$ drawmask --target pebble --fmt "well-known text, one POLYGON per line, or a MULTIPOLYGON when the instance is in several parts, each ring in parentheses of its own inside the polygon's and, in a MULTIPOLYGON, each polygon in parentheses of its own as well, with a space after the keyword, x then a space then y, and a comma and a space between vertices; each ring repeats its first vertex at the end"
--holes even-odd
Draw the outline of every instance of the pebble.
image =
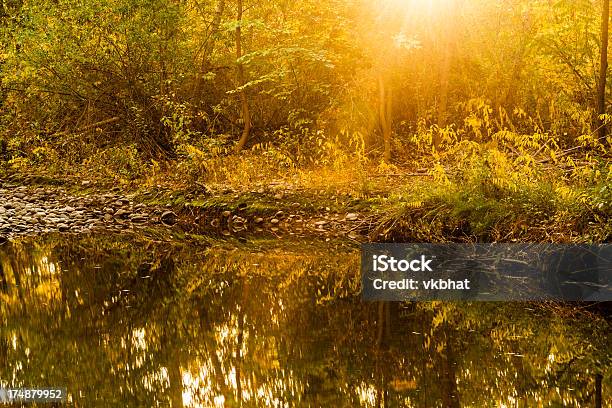
POLYGON ((177 220, 177 214, 176 214, 172 211, 166 211, 161 214, 160 218, 161 222, 165 224, 166 225, 172 225, 176 224, 177 220))
MULTIPOLYGON (((52 232, 62 232, 85 233, 95 229, 104 228, 112 230, 132 228, 135 224, 140 225, 157 222, 158 217, 150 217, 155 211, 161 210, 141 204, 132 207, 130 200, 116 192, 84 197, 68 196, 63 189, 53 190, 41 187, 17 186, 0 181, 0 241, 23 235, 34 235, 52 232)), ((177 215, 171 211, 166 211, 160 218, 167 224, 176 223, 177 215)))
MULTIPOLYGON (((175 225, 179 220, 178 215, 170 209, 171 205, 149 206, 141 203, 136 204, 120 193, 120 189, 113 189, 112 193, 99 194, 82 197, 70 196, 62 189, 49 189, 40 187, 16 186, 0 181, 0 242, 14 237, 26 235, 35 235, 52 232, 82 233, 103 229, 114 231, 128 230, 141 226, 161 223, 167 226, 175 225)), ((255 231, 260 232, 267 218, 270 231, 276 232, 279 228, 294 230, 300 232, 309 225, 314 225, 317 232, 328 233, 325 228, 333 232, 338 225, 337 221, 357 221, 362 216, 358 213, 334 214, 332 225, 328 219, 311 220, 304 211, 296 211, 290 215, 279 209, 271 218, 256 217, 251 219, 256 226, 255 231)), ((247 229, 248 221, 242 212, 243 218, 226 209, 221 216, 207 221, 204 214, 198 214, 196 225, 208 221, 212 227, 218 228, 223 224, 223 233, 247 229)), ((244 203, 236 207, 240 212, 249 206, 244 203)), ((349 238, 358 238, 356 233, 348 233, 349 238)), ((283 197, 282 192, 276 196, 283 197)))

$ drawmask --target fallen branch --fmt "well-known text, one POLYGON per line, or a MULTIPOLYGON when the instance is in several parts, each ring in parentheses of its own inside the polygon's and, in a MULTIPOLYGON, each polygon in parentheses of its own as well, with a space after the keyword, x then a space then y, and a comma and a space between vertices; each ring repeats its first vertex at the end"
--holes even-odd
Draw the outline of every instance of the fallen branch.
MULTIPOLYGON (((570 148, 563 151, 554 158, 560 158, 568 155, 574 151, 585 148, 585 146, 577 146, 570 148)), ((546 163, 547 162, 553 159, 551 158, 553 157, 548 157, 535 162, 538 164, 546 163)), ((607 135, 603 136, 596 139, 597 141, 605 139, 609 136, 607 135)))
MULTIPOLYGON (((118 117, 113 117, 108 119, 107 119, 91 124, 85 126, 74 131, 76 133, 82 132, 93 128, 109 124, 114 123, 120 120, 120 118, 118 117)), ((55 137, 65 135, 72 133, 68 130, 58 132, 51 135, 53 137, 55 137)))
POLYGON ((428 173, 390 173, 388 174, 379 174, 371 175, 370 177, 391 177, 412 176, 417 177, 419 176, 423 176, 427 177, 432 175, 428 173))

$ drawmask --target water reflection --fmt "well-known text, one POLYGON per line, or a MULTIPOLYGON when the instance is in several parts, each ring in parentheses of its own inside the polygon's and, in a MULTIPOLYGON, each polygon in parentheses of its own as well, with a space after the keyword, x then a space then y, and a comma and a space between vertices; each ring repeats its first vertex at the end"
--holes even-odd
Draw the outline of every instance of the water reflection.
MULTIPOLYGON (((437 407, 482 406, 581 406, 594 403, 595 374, 610 367, 609 325, 598 317, 550 305, 486 303, 475 304, 455 303, 364 303, 359 299, 358 250, 346 244, 272 241, 238 243, 209 241, 206 245, 169 244, 123 236, 51 238, 0 245, 0 382, 17 386, 67 386, 70 396, 69 406, 90 407, 332 406, 392 406, 437 407)), ((607 389, 610 385, 610 377, 604 377, 604 407, 607 389)))

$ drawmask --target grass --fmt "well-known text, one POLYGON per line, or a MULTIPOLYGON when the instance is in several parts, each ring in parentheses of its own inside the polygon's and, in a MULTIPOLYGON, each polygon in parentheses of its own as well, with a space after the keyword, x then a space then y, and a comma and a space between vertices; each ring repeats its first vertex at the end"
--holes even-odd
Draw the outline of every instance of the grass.
POLYGON ((72 193, 85 194, 112 189, 133 194, 137 201, 193 212, 219 213, 227 210, 253 216, 269 216, 280 210, 290 213, 296 211, 309 214, 359 212, 370 219, 366 231, 375 240, 456 241, 485 241, 608 242, 611 231, 610 215, 612 199, 609 163, 602 159, 571 158, 571 166, 565 161, 542 164, 516 157, 489 146, 472 144, 470 155, 463 149, 451 149, 447 154, 424 157, 421 161, 397 166, 377 162, 346 153, 334 152, 333 160, 298 166, 287 156, 273 149, 262 152, 248 151, 241 155, 210 157, 195 153, 176 161, 134 164, 137 158, 132 150, 127 168, 108 168, 102 173, 95 173, 96 161, 89 160, 77 165, 27 167, 18 170, 17 174, 35 174, 26 179, 33 183, 48 184, 63 183, 72 193), (82 185, 83 175, 91 175, 92 184, 82 185), (139 167, 139 173, 125 177, 134 166, 139 167))
POLYGON ((439 241, 451 240, 512 242, 517 241, 570 242, 608 242, 612 231, 610 189, 606 181, 589 186, 572 185, 549 174, 547 178, 521 182, 511 188, 492 184, 487 179, 458 177, 446 183, 421 183, 411 186, 406 195, 392 196, 376 231, 380 236, 390 239, 411 237, 416 240, 439 241))

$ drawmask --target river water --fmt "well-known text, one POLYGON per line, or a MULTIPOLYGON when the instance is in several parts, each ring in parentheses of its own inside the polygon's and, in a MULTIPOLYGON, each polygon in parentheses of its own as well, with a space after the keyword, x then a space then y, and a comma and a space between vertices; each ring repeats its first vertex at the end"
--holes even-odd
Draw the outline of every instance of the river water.
MULTIPOLYGON (((525 303, 365 303, 359 296, 359 247, 350 242, 267 237, 224 238, 206 237, 195 242, 168 241, 151 235, 99 234, 85 235, 50 235, 0 245, 0 385, 31 387, 66 387, 68 394, 67 407, 141 407, 284 406, 327 407, 594 406, 595 372, 605 372, 610 364, 609 326, 603 318, 562 305, 525 303)), ((604 391, 610 388, 608 375, 603 382, 604 391)), ((612 402, 604 393, 604 405, 612 402)))

